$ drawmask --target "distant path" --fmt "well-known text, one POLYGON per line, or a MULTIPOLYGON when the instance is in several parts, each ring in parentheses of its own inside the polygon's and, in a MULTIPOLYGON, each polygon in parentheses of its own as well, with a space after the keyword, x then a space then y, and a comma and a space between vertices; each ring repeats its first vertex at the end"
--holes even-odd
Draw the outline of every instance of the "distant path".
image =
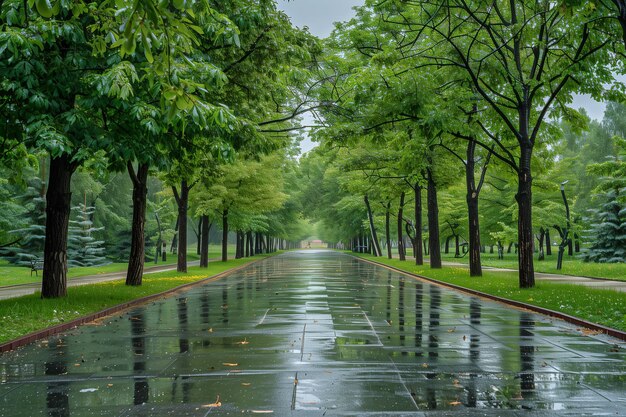
MULTIPOLYGON (((116 272, 92 275, 69 279, 67 285, 71 287, 96 283, 125 279, 127 271, 116 272)), ((41 290, 41 282, 22 284, 0 287, 0 300, 29 295, 41 290)), ((169 265, 155 266, 144 268, 144 274, 149 274, 176 270, 177 264, 167 264, 169 265)), ((188 266, 195 266, 199 265, 199 261, 188 262, 188 266)))

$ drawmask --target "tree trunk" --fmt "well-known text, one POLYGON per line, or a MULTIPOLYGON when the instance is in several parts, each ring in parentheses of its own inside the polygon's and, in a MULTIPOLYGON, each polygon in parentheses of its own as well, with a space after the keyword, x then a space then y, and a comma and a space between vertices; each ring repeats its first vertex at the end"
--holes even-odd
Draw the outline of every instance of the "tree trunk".
POLYGON ((437 199, 437 192, 436 185, 432 176, 431 170, 427 170, 428 184, 427 194, 428 200, 428 213, 429 243, 430 268, 441 268, 441 252, 439 236, 438 204, 437 199))
POLYGON ((176 253, 178 248, 178 232, 180 220, 178 216, 177 217, 174 230, 174 236, 173 236, 170 248, 170 252, 172 253, 176 253))
POLYGON ((163 243, 162 234, 162 229, 159 216, 158 217, 158 212, 154 212, 154 214, 157 224, 158 233, 158 237, 156 246, 155 253, 154 263, 157 264, 161 254, 161 248, 163 243))
POLYGON ((460 247, 459 236, 458 234, 454 236, 455 238, 455 258, 459 258, 460 256, 460 247))
POLYGON ((386 218, 385 216, 386 221, 385 225, 386 235, 386 240, 388 259, 392 259, 392 250, 390 232, 390 212, 391 202, 387 202, 386 213, 386 218))
POLYGON ((444 244, 444 253, 447 254, 449 253, 449 244, 450 240, 455 236, 453 235, 451 235, 447 237, 444 244))
POLYGON ((144 266, 145 254, 145 228, 147 201, 147 182, 149 165, 146 163, 139 164, 136 174, 131 162, 127 162, 127 168, 133 184, 133 196, 132 194, 133 207, 130 254, 125 284, 129 286, 138 286, 142 284, 142 278, 144 266))
POLYGON ((402 262, 406 260, 405 251, 405 247, 403 237, 403 224, 404 220, 403 215, 403 209, 405 197, 405 192, 401 192, 400 201, 398 212, 397 226, 398 240, 398 246, 399 258, 402 262))
POLYGON ((202 237, 201 239, 202 233, 202 228, 203 224, 202 219, 203 218, 198 219, 198 226, 196 234, 197 240, 197 244, 196 253, 197 255, 201 255, 201 243, 202 237))
POLYGON ((174 194, 178 207, 178 247, 177 272, 186 273, 187 271, 187 220, 188 202, 190 187, 187 182, 187 180, 182 180, 180 193, 179 195, 175 187, 173 187, 174 194))
POLYGON ((55 298, 67 296, 67 241, 71 202, 71 177, 77 165, 70 162, 70 156, 63 155, 50 160, 50 165, 48 187, 46 194, 46 231, 44 247, 44 258, 41 298, 55 298))
POLYGON ((222 256, 221 258, 222 262, 226 262, 228 259, 228 227, 229 229, 228 222, 228 209, 225 209, 222 213, 222 256))
POLYGON ((518 191, 516 195, 516 199, 518 204, 518 252, 519 284, 520 288, 529 288, 534 287, 535 283, 534 276, 533 251, 532 214, 532 189, 531 164, 532 147, 528 145, 520 147, 521 151, 518 179, 518 191))
MULTIPOLYGON (((481 254, 480 252, 481 246, 479 220, 479 190, 476 186, 475 175, 475 154, 476 142, 473 140, 467 144, 466 179, 466 188, 467 192, 466 199, 468 210, 469 236, 469 259, 470 277, 482 276, 481 254)), ((485 170, 486 166, 482 168, 485 170)), ((484 177, 484 170, 482 176, 484 177)))
POLYGON ((374 224, 373 217, 368 197, 369 196, 365 195, 364 200, 366 205, 368 216, 370 226, 370 230, 372 238, 372 242, 373 244, 372 249, 374 252, 374 256, 378 257, 382 256, 382 252, 380 248, 380 244, 378 240, 376 230, 374 224))
POLYGON ((242 231, 237 231, 236 234, 236 254, 235 259, 239 259, 243 258, 244 254, 244 235, 242 231))
POLYGON ((415 250, 415 257, 416 265, 423 265, 423 253, 422 244, 423 240, 422 227, 422 200, 421 193, 422 189, 420 185, 416 181, 414 189, 414 193, 415 213, 414 212, 415 220, 415 238, 414 236, 415 244, 414 242, 415 250))
POLYGON ((544 244, 545 230, 542 226, 539 231, 540 233, 538 239, 537 237, 538 243, 538 260, 540 261, 545 259, 544 244))
POLYGON ((568 242, 568 256, 573 256, 573 239, 569 239, 568 242))
POLYGON ((549 228, 547 228, 545 232, 545 251, 546 255, 552 255, 552 249, 550 233, 549 228))
POLYGON ((211 226, 212 226, 209 222, 209 217, 206 215, 201 215, 201 234, 200 239, 201 243, 200 248, 200 267, 207 268, 209 263, 209 258, 208 254, 209 246, 209 234, 211 226))
POLYGON ((246 234, 245 239, 245 257, 249 257, 250 255, 251 236, 251 232, 249 230, 246 234))

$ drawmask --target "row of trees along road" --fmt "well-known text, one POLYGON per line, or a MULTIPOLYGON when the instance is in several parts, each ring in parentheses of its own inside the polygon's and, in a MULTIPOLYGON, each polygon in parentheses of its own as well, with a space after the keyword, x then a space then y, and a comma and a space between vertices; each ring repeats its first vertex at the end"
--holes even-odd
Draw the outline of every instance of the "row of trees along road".
MULTIPOLYGON (((295 29, 271 0, 90 2, 1 0, 0 5, 0 99, 0 160, 7 175, 0 183, 9 219, 22 213, 16 195, 31 185, 40 207, 45 203, 43 298, 66 295, 67 248, 72 186, 80 176, 97 180, 82 183, 81 195, 94 184, 106 195, 123 173, 132 186, 131 236, 127 285, 140 285, 145 257, 147 210, 154 212, 160 243, 166 239, 162 222, 171 221, 177 234, 178 271, 187 271, 187 218, 197 217, 202 266, 207 264, 207 235, 213 222, 222 225, 225 259, 228 230, 237 231, 237 257, 274 244, 258 232, 298 240, 303 235, 302 211, 319 222, 319 234, 329 241, 389 254, 393 236, 399 242, 400 256, 405 257, 405 234, 410 239, 418 265, 429 255, 431 268, 441 267, 441 247, 467 240, 471 276, 481 275, 481 248, 487 242, 502 252, 517 239, 520 287, 534 286, 533 249, 549 251, 555 234, 583 238, 586 209, 597 203, 589 199, 601 176, 622 164, 617 124, 624 113, 620 104, 610 104, 604 123, 589 123, 585 115, 568 107, 575 92, 621 101, 624 86, 613 79, 623 71, 626 22, 624 2, 473 1, 367 0, 352 20, 338 26, 324 46, 306 31, 295 29), (299 115, 315 109, 323 126, 314 133, 323 146, 301 160, 298 172, 292 145, 299 115), (564 233, 558 183, 568 179, 576 192, 572 207, 574 229, 564 233), (383 223, 386 232, 383 246, 376 232, 383 223), (37 185, 24 176, 39 170, 37 185), (603 164, 614 149, 613 165, 603 164), (611 146, 593 147, 596 140, 611 146)), ((85 198, 83 213, 98 223, 97 197, 88 205, 85 198)), ((0 219, 2 246, 12 241, 8 233, 11 221, 0 219)), ((111 207, 124 204, 111 198, 105 204, 111 207)), ((121 216, 99 214, 116 223, 121 216)), ((615 213, 616 206, 607 207, 602 213, 615 213)))
MULTIPOLYGON (((404 201, 406 189, 414 191, 415 223, 408 229, 421 241, 421 190, 427 189, 428 245, 431 268, 441 267, 439 232, 439 190, 448 188, 463 171, 465 178, 466 215, 446 220, 451 230, 458 228, 463 217, 467 217, 470 272, 473 276, 481 275, 479 198, 489 179, 489 188, 515 194, 520 288, 534 286, 533 248, 534 230, 553 226, 548 215, 558 202, 541 199, 534 207, 544 218, 533 217, 532 180, 545 193, 548 178, 540 178, 554 159, 555 144, 565 126, 576 132, 585 116, 567 107, 575 93, 586 93, 598 98, 622 98, 623 85, 613 82, 615 74, 622 73, 626 23, 624 2, 472 1, 447 0, 429 1, 367 1, 352 20, 337 27, 329 40, 324 70, 326 82, 319 92, 321 100, 332 101, 337 106, 323 110, 327 127, 318 131, 318 139, 336 154, 332 169, 350 172, 339 179, 339 187, 348 192, 340 200, 341 210, 361 209, 363 199, 371 225, 373 196, 388 213, 394 200, 404 201), (354 152, 357 147, 368 151, 354 152)), ((506 222, 501 227, 499 243, 510 231, 506 222)), ((398 235, 402 234, 402 212, 398 212, 398 235)), ((375 246, 378 241, 371 226, 371 240, 375 246)), ((418 249, 416 260, 419 265, 423 260, 418 249)))
MULTIPOLYGON (((305 31, 295 29, 271 1, 238 0, 193 2, 179 0, 156 2, 141 0, 133 2, 63 1, 0 1, 0 54, 1 140, 0 158, 7 172, 14 174, 13 182, 40 154, 49 156, 47 181, 45 185, 45 237, 42 298, 66 296, 67 246, 73 173, 85 167, 111 173, 126 171, 132 180, 132 240, 126 284, 140 285, 143 271, 148 180, 156 172, 171 187, 178 206, 178 271, 186 271, 186 225, 190 191, 201 183, 207 190, 229 176, 241 175, 222 166, 236 160, 243 171, 246 161, 276 152, 287 156, 293 119, 311 106, 307 97, 308 72, 320 50, 317 40, 305 31)), ((256 215, 278 207, 285 199, 278 196, 268 208, 251 210, 256 215)), ((214 207, 197 204, 204 216, 214 207)), ((240 204, 238 215, 243 217, 249 205, 240 204)))

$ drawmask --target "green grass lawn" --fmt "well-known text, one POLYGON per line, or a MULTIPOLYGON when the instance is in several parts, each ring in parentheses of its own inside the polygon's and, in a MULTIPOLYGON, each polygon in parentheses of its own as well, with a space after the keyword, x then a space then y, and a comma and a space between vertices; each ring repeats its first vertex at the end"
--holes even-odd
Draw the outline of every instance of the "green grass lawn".
POLYGON ((509 299, 523 302, 557 311, 620 330, 626 331, 626 293, 607 290, 595 289, 572 284, 545 282, 539 282, 533 289, 518 289, 518 274, 514 272, 490 272, 486 269, 482 277, 469 277, 467 269, 462 267, 444 267, 440 269, 431 269, 427 266, 417 266, 410 260, 402 262, 396 259, 378 258, 368 255, 358 255, 364 258, 373 260, 412 273, 509 299))
MULTIPOLYGON (((31 272, 30 267, 12 265, 4 260, 0 260, 0 287, 3 286, 41 282, 41 277, 42 271, 38 271, 38 276, 31 272)), ((127 267, 127 263, 112 263, 103 266, 89 267, 76 267, 68 269, 68 279, 72 279, 89 275, 94 275, 126 271, 127 267)), ((168 254, 166 263, 160 261, 156 264, 152 261, 146 261, 145 268, 154 266, 175 265, 177 261, 176 254, 168 254)), ((209 247, 209 258, 219 258, 221 255, 221 247, 217 245, 213 245, 209 247)), ((195 245, 187 255, 188 262, 199 260, 199 256, 195 253, 195 245)), ((229 245, 229 255, 234 256, 235 250, 234 245, 229 245)))
POLYGON ((41 299, 39 294, 35 294, 7 300, 0 300, 0 318, 3 324, 0 328, 0 342, 11 340, 34 331, 42 329, 120 304, 134 299, 161 292, 181 285, 200 280, 205 278, 265 257, 270 255, 258 255, 252 258, 247 258, 225 262, 211 262, 208 269, 203 269, 199 267, 190 267, 187 274, 182 274, 172 271, 152 274, 144 276, 142 285, 138 287, 128 287, 120 280, 68 288, 68 296, 61 299, 41 299))

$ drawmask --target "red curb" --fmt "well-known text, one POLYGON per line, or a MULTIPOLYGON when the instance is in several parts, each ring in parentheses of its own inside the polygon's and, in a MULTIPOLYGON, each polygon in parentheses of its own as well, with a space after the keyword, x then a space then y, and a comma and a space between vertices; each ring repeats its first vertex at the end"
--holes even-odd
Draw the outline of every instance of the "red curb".
POLYGON ((0 344, 0 353, 10 351, 34 342, 66 331, 94 321, 98 319, 112 315, 119 312, 151 301, 160 298, 164 298, 176 292, 188 290, 192 287, 218 280, 258 262, 268 258, 263 258, 247 263, 246 264, 194 282, 183 284, 174 288, 155 294, 150 295, 107 308, 106 309, 77 318, 68 322, 33 332, 13 340, 0 344))
POLYGON ((592 330, 598 331, 626 342, 626 332, 615 329, 591 322, 560 312, 537 306, 497 296, 449 283, 430 278, 417 274, 401 270, 401 269, 381 263, 351 255, 352 256, 362 261, 376 265, 416 278, 441 286, 451 288, 466 293, 497 301, 504 304, 509 305, 539 313, 548 316, 557 318, 573 324, 579 325, 592 330))

